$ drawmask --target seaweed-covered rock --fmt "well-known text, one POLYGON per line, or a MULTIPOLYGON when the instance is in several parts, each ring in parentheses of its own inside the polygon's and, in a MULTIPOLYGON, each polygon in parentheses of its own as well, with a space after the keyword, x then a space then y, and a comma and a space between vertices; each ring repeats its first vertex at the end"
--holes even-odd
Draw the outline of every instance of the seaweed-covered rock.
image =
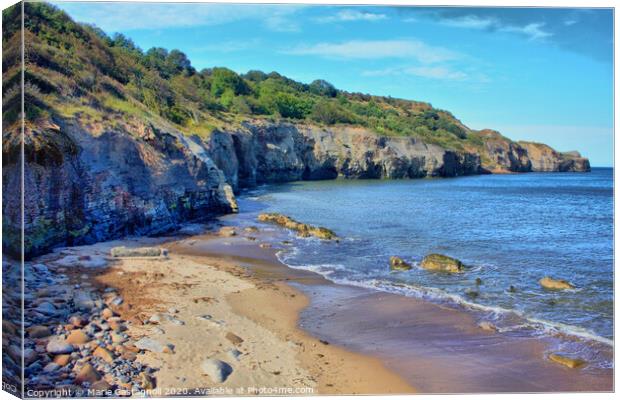
POLYGON ((558 354, 554 353, 549 355, 549 359, 552 361, 565 366, 569 368, 578 368, 583 366, 587 363, 583 360, 578 358, 572 358, 558 354))
POLYGON ((165 249, 154 247, 130 248, 123 246, 112 248, 110 252, 113 257, 152 257, 167 256, 167 250, 165 249))
POLYGON ((463 272, 465 268, 464 264, 460 261, 454 258, 447 256, 439 254, 428 254, 422 261, 420 265, 427 270, 445 272, 452 273, 456 273, 463 272))
POLYGON ((390 256, 390 269, 394 271, 404 271, 409 270, 413 267, 408 263, 406 262, 401 258, 396 256, 392 256, 391 258, 390 256))
POLYGON ((338 239, 336 234, 332 230, 322 227, 317 227, 299 222, 285 215, 277 213, 263 213, 258 216, 258 221, 273 223, 297 232, 300 237, 308 237, 313 236, 325 240, 334 240, 338 239))

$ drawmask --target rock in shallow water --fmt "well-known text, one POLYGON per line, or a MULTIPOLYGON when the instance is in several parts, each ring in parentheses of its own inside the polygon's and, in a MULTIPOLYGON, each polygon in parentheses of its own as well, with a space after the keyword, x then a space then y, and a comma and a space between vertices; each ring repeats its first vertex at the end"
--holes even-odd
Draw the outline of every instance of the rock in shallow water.
POLYGON ((234 227, 230 227, 226 226, 227 227, 222 227, 219 231, 219 235, 225 237, 232 237, 237 235, 237 233, 234 227))
POLYGON ((552 361, 565 366, 569 368, 578 368, 583 366, 587 363, 583 360, 578 358, 571 358, 554 353, 549 355, 549 359, 552 361))
POLYGON ((428 254, 421 262, 420 266, 428 270, 444 272, 452 273, 456 273, 463 272, 465 268, 462 262, 458 260, 451 257, 439 254, 428 254))
POLYGON ((412 269, 412 266, 401 258, 396 256, 392 256, 391 258, 390 256, 390 270, 397 271, 404 271, 412 269))
POLYGON ((227 363, 217 359, 208 359, 203 362, 201 366, 204 373, 210 377, 215 383, 220 383, 224 382, 233 371, 233 368, 227 363))
POLYGON ((543 277, 539 282, 542 287, 546 289, 553 290, 558 290, 573 289, 574 287, 572 284, 565 280, 558 280, 548 277, 543 277))

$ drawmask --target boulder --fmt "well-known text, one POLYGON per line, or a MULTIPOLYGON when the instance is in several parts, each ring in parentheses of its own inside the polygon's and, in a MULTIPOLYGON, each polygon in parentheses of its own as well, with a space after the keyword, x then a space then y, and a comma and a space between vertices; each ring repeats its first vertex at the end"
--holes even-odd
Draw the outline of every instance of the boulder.
POLYGON ((58 310, 52 303, 48 302, 42 302, 34 309, 38 312, 47 315, 56 315, 58 312, 58 310))
POLYGON ((146 337, 142 338, 134 343, 135 347, 141 350, 145 350, 157 353, 173 353, 172 345, 168 344, 163 344, 155 340, 146 337))
POLYGON ((6 319, 2 321, 2 328, 3 332, 9 335, 17 335, 18 329, 16 325, 6 319))
POLYGON ((53 362, 61 366, 62 367, 66 366, 70 361, 71 359, 71 355, 67 354, 59 354, 61 355, 57 355, 53 358, 53 362))
POLYGON ((225 336, 227 340, 229 340, 232 344, 237 345, 241 344, 244 340, 242 338, 231 332, 228 332, 225 336))
POLYGON ((225 362, 217 359, 208 359, 203 362, 201 366, 204 373, 210 377, 212 381, 216 383, 220 383, 224 382, 227 378, 233 371, 231 366, 225 362))
MULTIPOLYGON (((105 379, 101 379, 92 384, 89 389, 97 394, 107 392, 112 390, 112 385, 105 380, 105 379)), ((97 396, 95 397, 99 397, 101 396, 97 396)))
POLYGON ((156 247, 128 248, 123 246, 115 247, 111 249, 110 253, 112 257, 155 257, 166 256, 168 252, 164 249, 156 247))
POLYGON ((483 321, 478 324, 478 327, 485 331, 492 332, 497 332, 497 327, 491 323, 487 321, 483 321))
POLYGON ((115 358, 113 353, 108 350, 107 349, 102 347, 98 347, 93 353, 93 355, 100 358, 106 362, 109 363, 113 363, 115 358))
POLYGON ((69 318, 69 322, 73 327, 78 328, 82 327, 86 324, 86 320, 82 317, 78 315, 74 315, 69 318))
POLYGON ((68 343, 62 338, 56 337, 49 341, 46 347, 47 352, 53 355, 62 354, 68 354, 73 352, 74 348, 72 344, 68 343))
POLYGON ((263 213, 258 216, 258 221, 272 223, 297 232, 299 236, 304 237, 313 236, 325 240, 338 240, 337 235, 332 230, 322 227, 317 227, 296 221, 288 216, 277 213, 263 213))
POLYGON ((397 271, 404 271, 412 269, 412 266, 401 258, 396 256, 392 256, 391 258, 390 256, 390 270, 397 271))
POLYGON ((232 237, 237 235, 236 229, 233 227, 227 226, 221 228, 218 233, 220 236, 227 237, 232 237))
POLYGON ((27 330, 29 337, 34 339, 47 337, 51 335, 52 334, 51 330, 47 326, 37 325, 35 326, 29 327, 27 330))
POLYGON ((148 374, 144 372, 141 372, 138 376, 138 381, 143 390, 151 390, 156 388, 156 382, 155 378, 148 374))
POLYGON ((115 314, 111 309, 107 308, 106 308, 102 311, 101 316, 102 318, 107 320, 108 319, 115 316, 115 314))
POLYGON ((76 330, 71 331, 66 340, 66 342, 72 345, 79 345, 84 344, 90 341, 89 337, 86 333, 79 329, 74 329, 76 330))
POLYGON ((75 383, 81 384, 85 382, 93 383, 99 381, 101 378, 101 376, 90 363, 86 363, 78 372, 75 378, 75 383))
POLYGON ((548 277, 543 277, 539 282, 542 287, 546 289, 553 290, 558 290, 573 289, 574 287, 572 284, 565 280, 558 280, 548 277))
POLYGON ((578 358, 572 358, 560 355, 561 354, 553 353, 549 355, 549 359, 552 361, 565 366, 569 368, 578 368, 583 366, 587 363, 583 360, 578 358))
POLYGON ((462 262, 458 260, 451 257, 439 254, 428 254, 421 262, 420 266, 428 270, 435 271, 451 273, 456 273, 463 272, 465 267, 462 262))

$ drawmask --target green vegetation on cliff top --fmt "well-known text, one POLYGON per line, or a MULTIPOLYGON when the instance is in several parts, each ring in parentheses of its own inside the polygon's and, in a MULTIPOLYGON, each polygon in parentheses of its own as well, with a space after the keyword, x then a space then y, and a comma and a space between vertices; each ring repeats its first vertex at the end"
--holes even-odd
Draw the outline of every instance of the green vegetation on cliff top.
MULTIPOLYGON (((433 108, 427 103, 341 91, 326 81, 316 80, 309 84, 297 82, 274 72, 253 71, 240 75, 226 68, 217 67, 197 71, 182 51, 156 48, 143 51, 121 33, 110 37, 97 27, 76 23, 66 13, 47 3, 25 3, 25 25, 26 63, 25 82, 26 114, 28 121, 63 119, 77 119, 83 126, 98 127, 131 120, 157 121, 172 125, 186 134, 208 135, 213 129, 238 126, 244 120, 289 120, 293 122, 321 125, 350 125, 363 127, 383 135, 411 136, 452 149, 478 149, 483 143, 477 132, 469 130, 449 112, 433 108)), ((19 113, 20 54, 19 7, 15 6, 3 11, 4 81, 3 121, 5 126, 17 120, 19 113)))

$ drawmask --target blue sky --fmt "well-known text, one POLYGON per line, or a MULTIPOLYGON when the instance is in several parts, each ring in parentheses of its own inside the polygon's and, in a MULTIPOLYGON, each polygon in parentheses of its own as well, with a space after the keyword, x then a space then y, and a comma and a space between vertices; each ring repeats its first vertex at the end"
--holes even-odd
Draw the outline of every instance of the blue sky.
POLYGON ((515 140, 533 140, 547 143, 561 151, 579 149, 596 166, 611 166, 613 162, 613 12, 609 9, 529 8, 442 8, 345 6, 257 5, 146 3, 73 3, 56 3, 76 20, 95 24, 108 33, 123 32, 144 50, 154 46, 179 49, 187 54, 197 69, 223 65, 241 73, 254 69, 277 72, 303 82, 324 78, 340 89, 430 102, 436 107, 448 110, 473 129, 492 128, 515 140))

